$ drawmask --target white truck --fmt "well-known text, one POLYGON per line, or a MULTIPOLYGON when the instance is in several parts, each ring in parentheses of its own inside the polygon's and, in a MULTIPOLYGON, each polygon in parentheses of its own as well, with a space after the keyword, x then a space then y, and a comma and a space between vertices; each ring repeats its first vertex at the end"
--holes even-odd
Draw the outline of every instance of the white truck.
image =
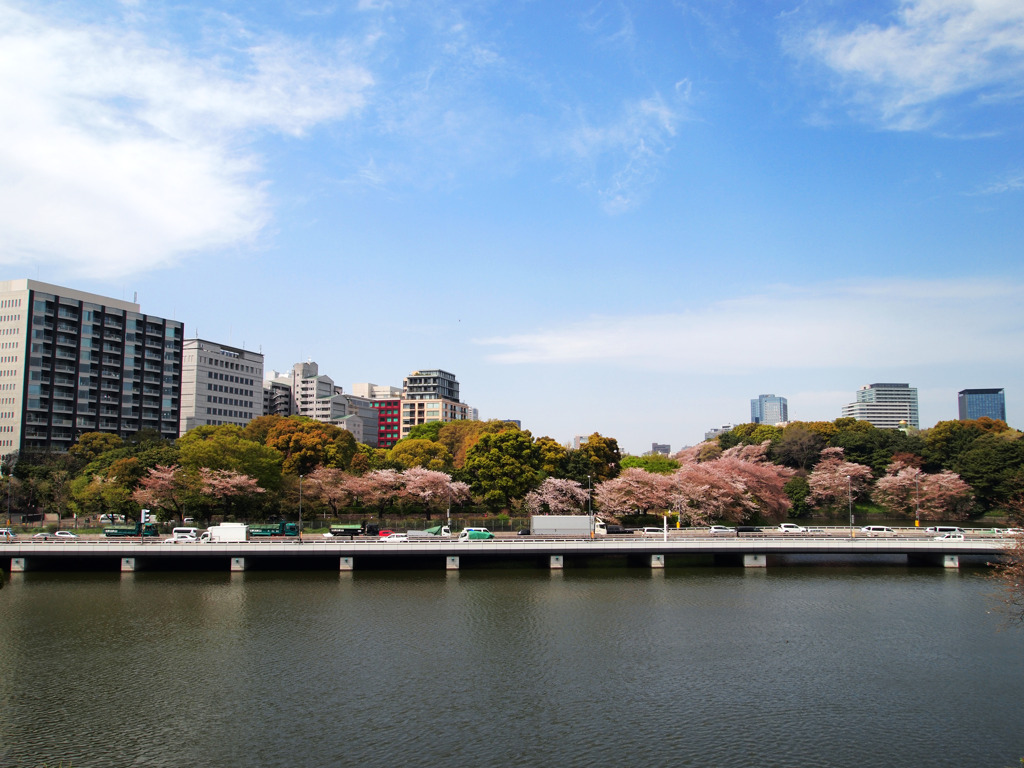
POLYGON ((441 525, 423 530, 408 530, 406 534, 409 540, 421 540, 426 539, 431 540, 451 537, 451 528, 447 525, 441 525))
POLYGON ((593 520, 594 535, 607 535, 609 532, 607 524, 601 519, 587 515, 537 515, 531 517, 530 528, 530 534, 537 536, 560 537, 590 537, 591 531, 591 520, 593 520))
POLYGON ((241 523, 223 523, 209 528, 199 537, 199 541, 205 543, 234 543, 247 541, 248 537, 248 525, 241 523))

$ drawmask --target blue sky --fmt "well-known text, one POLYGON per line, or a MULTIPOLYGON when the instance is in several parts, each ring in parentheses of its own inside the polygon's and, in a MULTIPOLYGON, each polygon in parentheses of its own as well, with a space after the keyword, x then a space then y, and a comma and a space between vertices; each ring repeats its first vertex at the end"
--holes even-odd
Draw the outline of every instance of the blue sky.
POLYGON ((290 0, 275 3, 0 0, 0 261, 8 278, 27 277, 140 302, 145 312, 184 320, 188 334, 263 351, 269 369, 311 359, 347 390, 361 381, 398 385, 412 369, 441 367, 458 375, 464 398, 486 418, 517 418, 532 432, 561 440, 599 430, 635 454, 666 441, 675 449, 697 442, 710 426, 749 421, 749 399, 766 392, 786 396, 793 419, 835 419, 861 384, 898 380, 919 388, 922 426, 956 417, 956 391, 968 387, 1005 387, 1010 425, 1022 427, 1024 160, 1024 5, 1017 0, 595 3, 290 0))

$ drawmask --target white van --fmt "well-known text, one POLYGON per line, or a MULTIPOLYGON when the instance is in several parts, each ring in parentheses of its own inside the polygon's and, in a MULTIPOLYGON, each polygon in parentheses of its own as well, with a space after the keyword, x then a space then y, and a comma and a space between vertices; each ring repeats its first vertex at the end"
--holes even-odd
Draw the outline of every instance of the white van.
POLYGON ((199 532, 197 528, 193 527, 177 527, 172 530, 172 538, 179 539, 196 540, 199 536, 199 532))

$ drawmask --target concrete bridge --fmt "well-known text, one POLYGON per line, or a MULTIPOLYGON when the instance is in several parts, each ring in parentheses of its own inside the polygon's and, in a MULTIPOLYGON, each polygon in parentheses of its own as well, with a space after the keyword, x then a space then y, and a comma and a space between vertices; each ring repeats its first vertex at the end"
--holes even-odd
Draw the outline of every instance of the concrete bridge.
POLYGON ((709 558, 718 563, 755 568, 767 567, 769 557, 792 555, 831 555, 869 558, 881 555, 900 555, 915 563, 958 569, 962 557, 971 555, 974 561, 999 560, 1013 544, 1013 538, 987 537, 957 539, 840 537, 832 535, 808 535, 748 538, 718 537, 674 537, 670 535, 651 537, 611 536, 594 539, 541 539, 533 537, 500 537, 492 540, 460 542, 450 539, 387 542, 373 539, 295 538, 235 543, 165 543, 160 541, 112 540, 57 542, 16 541, 0 544, 0 565, 9 563, 11 573, 29 570, 157 570, 338 569, 345 571, 366 567, 408 567, 457 569, 487 563, 532 562, 543 568, 560 569, 570 562, 606 557, 625 557, 632 563, 653 568, 665 568, 666 558, 709 558))

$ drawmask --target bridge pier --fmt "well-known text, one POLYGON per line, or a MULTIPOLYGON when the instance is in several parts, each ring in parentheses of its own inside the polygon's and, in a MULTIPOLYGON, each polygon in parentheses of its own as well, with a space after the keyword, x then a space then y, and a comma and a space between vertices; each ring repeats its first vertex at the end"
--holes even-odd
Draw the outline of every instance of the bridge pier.
POLYGON ((948 569, 957 569, 960 567, 959 562, 959 555, 945 555, 941 554, 935 555, 920 555, 908 554, 908 562, 912 564, 918 564, 938 566, 948 569))
POLYGON ((550 558, 550 570, 559 570, 564 568, 564 555, 552 555, 550 558))
POLYGON ((25 572, 27 568, 26 558, 20 557, 11 558, 10 565, 10 573, 25 572))
POLYGON ((135 557, 121 557, 120 571, 123 573, 130 572, 135 572, 137 569, 135 557))
POLYGON ((446 556, 446 570, 452 571, 452 570, 456 571, 459 570, 459 556, 446 556))
POLYGON ((339 569, 341 571, 352 571, 354 568, 354 558, 350 556, 344 556, 340 558, 339 569))
POLYGON ((665 569, 665 554, 651 554, 650 567, 653 569, 665 569))
POLYGON ((231 557, 230 570, 233 572, 242 572, 246 570, 246 561, 244 557, 231 557))
POLYGON ((765 554, 745 554, 743 557, 743 566, 746 568, 767 568, 767 560, 765 554))

